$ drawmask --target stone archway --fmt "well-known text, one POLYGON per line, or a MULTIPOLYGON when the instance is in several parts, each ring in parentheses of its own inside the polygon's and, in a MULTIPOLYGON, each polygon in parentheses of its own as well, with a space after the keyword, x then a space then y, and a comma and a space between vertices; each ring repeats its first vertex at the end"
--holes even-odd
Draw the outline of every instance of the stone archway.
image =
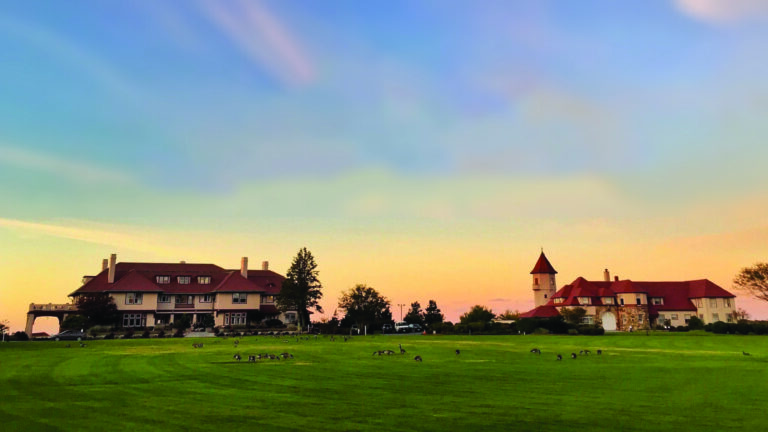
POLYGON ((613 331, 617 330, 616 321, 616 317, 614 313, 606 311, 601 314, 602 327, 607 331, 613 331))

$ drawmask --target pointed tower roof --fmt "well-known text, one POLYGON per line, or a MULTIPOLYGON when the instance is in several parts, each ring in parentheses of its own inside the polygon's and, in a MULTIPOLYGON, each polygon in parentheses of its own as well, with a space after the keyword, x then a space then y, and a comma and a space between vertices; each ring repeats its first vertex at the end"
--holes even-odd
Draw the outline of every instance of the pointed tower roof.
POLYGON ((546 257, 543 251, 542 251, 533 269, 530 273, 533 274, 556 274, 557 272, 550 263, 546 257))

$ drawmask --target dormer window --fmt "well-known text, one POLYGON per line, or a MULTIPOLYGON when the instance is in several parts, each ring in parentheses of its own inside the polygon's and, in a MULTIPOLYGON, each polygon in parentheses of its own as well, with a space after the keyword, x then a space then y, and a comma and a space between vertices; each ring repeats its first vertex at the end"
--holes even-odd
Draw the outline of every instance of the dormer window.
POLYGON ((591 303, 591 298, 589 297, 578 297, 578 300, 579 304, 586 305, 592 304, 591 303))
POLYGON ((614 303, 614 298, 612 297, 603 297, 602 300, 603 304, 608 305, 613 305, 614 303))
POLYGON ((564 298, 560 297, 558 298, 554 298, 554 304, 560 304, 564 302, 564 298))
POLYGON ((211 283, 211 277, 209 276, 198 276, 197 279, 197 283, 200 284, 207 285, 211 283))
POLYGON ((663 298, 659 297, 655 297, 651 299, 653 305, 663 305, 664 303, 663 298))
POLYGON ((191 277, 189 276, 178 276, 177 279, 178 284, 190 284, 191 280, 191 277))
POLYGON ((169 284, 170 282, 170 276, 156 276, 156 283, 159 284, 169 284))

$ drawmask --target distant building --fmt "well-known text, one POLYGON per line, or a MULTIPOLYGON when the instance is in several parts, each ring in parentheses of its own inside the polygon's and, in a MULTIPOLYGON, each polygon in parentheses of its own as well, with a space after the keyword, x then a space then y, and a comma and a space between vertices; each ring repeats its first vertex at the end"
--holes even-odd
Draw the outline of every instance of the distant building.
POLYGON ((297 312, 280 313, 275 305, 275 297, 280 291, 284 276, 269 270, 267 261, 263 261, 261 270, 248 270, 248 258, 242 258, 240 270, 228 270, 213 264, 165 263, 146 263, 116 262, 116 255, 112 254, 109 260, 103 260, 101 272, 95 276, 85 276, 81 287, 70 294, 76 303, 79 297, 95 293, 107 293, 112 297, 120 314, 120 324, 125 328, 152 326, 171 323, 183 315, 189 315, 194 324, 204 315, 212 316, 216 326, 244 325, 249 311, 260 311, 268 318, 277 318, 286 323, 297 323, 297 312))
POLYGON ((544 318, 560 315, 560 311, 565 308, 581 307, 588 311, 584 319, 584 324, 599 324, 606 330, 616 330, 643 329, 649 326, 668 324, 674 326, 686 325, 691 317, 696 316, 706 323, 713 323, 719 321, 734 322, 735 296, 707 279, 675 282, 640 282, 628 280, 610 279, 609 271, 604 269, 604 281, 589 281, 581 277, 555 292, 554 287, 556 272, 542 251, 532 272, 535 309, 521 314, 521 318, 537 317, 544 318))

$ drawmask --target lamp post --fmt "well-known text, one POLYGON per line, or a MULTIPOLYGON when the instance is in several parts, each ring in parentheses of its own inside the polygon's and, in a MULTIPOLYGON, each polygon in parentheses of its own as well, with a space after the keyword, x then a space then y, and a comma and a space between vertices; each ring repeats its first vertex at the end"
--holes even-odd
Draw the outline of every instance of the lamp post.
POLYGON ((402 322, 403 319, 403 314, 402 309, 404 305, 405 307, 405 304, 397 304, 398 307, 399 305, 400 311, 400 316, 402 322))

